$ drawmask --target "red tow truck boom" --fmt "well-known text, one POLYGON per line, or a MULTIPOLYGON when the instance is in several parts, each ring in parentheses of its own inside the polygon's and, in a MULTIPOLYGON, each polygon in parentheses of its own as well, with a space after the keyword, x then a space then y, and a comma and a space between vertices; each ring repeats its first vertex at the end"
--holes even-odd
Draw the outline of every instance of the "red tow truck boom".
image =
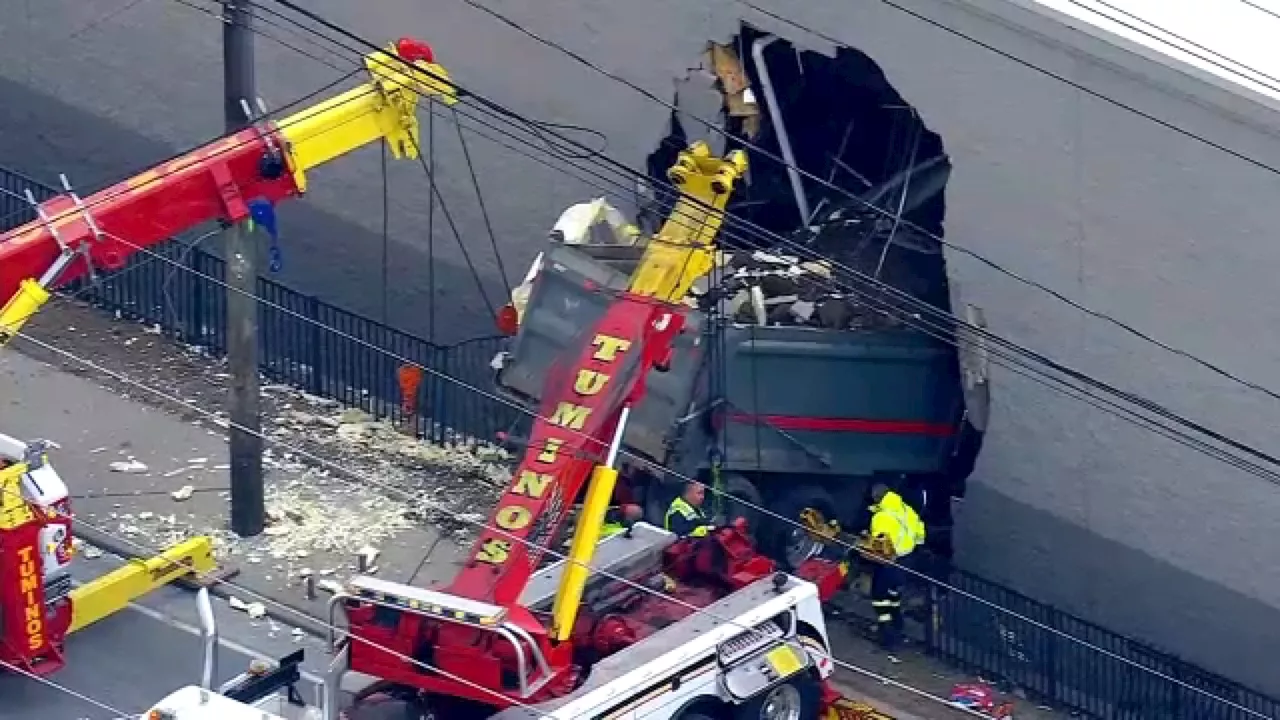
MULTIPOLYGON (((682 154, 669 176, 682 193, 670 219, 648 245, 627 290, 614 297, 599 322, 582 330, 578 341, 549 379, 521 461, 459 574, 443 592, 362 577, 353 578, 350 591, 331 601, 344 610, 351 636, 339 652, 353 670, 420 697, 434 717, 507 717, 504 713, 532 711, 539 717, 573 717, 594 692, 616 699, 643 690, 622 679, 632 674, 673 681, 627 706, 640 706, 667 692, 688 694, 688 702, 746 704, 798 677, 826 677, 832 671, 818 602, 842 585, 848 565, 815 560, 799 572, 818 587, 775 573, 774 563, 754 550, 741 524, 724 528, 704 539, 680 539, 650 526, 600 542, 600 530, 618 475, 617 458, 631 408, 642 399, 647 375, 670 367, 673 343, 685 326, 684 294, 713 266, 714 240, 735 181, 745 170, 746 156, 737 151, 725 159, 712 156, 706 144, 698 143, 682 154), (539 570, 540 560, 581 493, 582 506, 568 555, 551 569, 539 570), (763 673, 754 691, 726 699, 715 696, 716 678, 704 672, 715 667, 724 679, 739 673, 763 673), (797 619, 759 633, 751 625, 808 614, 809 648, 792 653, 803 623, 797 619), (682 624, 711 642, 707 648, 682 650, 689 638, 662 630, 682 624), (689 663, 699 668, 706 684, 679 689, 689 663), (603 576, 590 567, 598 544, 608 556, 603 576), (594 589, 590 603, 583 601, 589 578, 594 589), (781 599, 786 592, 808 593, 804 598, 781 599), (710 620, 696 615, 709 607, 710 620)), ((819 702, 810 700, 804 716, 817 717, 819 702)), ((680 717, 678 703, 656 717, 680 717)), ((632 717, 623 710, 598 717, 632 717)), ((824 693, 824 709, 835 701, 824 693)))
POLYGON ((101 270, 118 270, 129 257, 209 221, 239 222, 249 217, 249 203, 260 200, 271 204, 306 192, 306 171, 370 143, 385 139, 396 157, 416 157, 418 125, 414 113, 419 95, 433 95, 450 104, 457 102, 446 71, 434 62, 430 46, 412 39, 401 39, 386 51, 371 54, 364 60, 372 81, 276 122, 263 122, 214 141, 82 199, 70 190, 37 206, 38 219, 0 235, 0 298, 10 298, 0 313, 0 344, 9 340, 48 298, 50 290, 101 270))
MULTIPOLYGON (((123 267, 129 257, 210 220, 236 223, 251 216, 251 204, 267 208, 281 200, 304 194, 308 170, 370 143, 384 140, 396 157, 416 157, 418 125, 414 112, 419 95, 430 95, 450 105, 457 101, 446 70, 435 64, 431 48, 418 40, 404 39, 364 59, 371 81, 276 122, 259 122, 82 199, 67 186, 67 192, 35 206, 37 219, 0 236, 0 319, 0 346, 6 345, 50 298, 53 290, 82 277, 123 267)), ((48 445, 0 437, 0 661, 43 675, 62 668, 64 635, 120 610, 136 598, 189 572, 204 572, 213 568, 212 544, 209 538, 194 538, 153 557, 70 590, 71 517, 69 499, 48 458, 48 445)))

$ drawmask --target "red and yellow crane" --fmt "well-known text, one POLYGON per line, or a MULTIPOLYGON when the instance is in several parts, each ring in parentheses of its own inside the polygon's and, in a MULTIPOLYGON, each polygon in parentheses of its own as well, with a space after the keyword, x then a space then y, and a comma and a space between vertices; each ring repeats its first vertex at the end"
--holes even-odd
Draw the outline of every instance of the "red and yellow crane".
MULTIPOLYGON (((748 707, 800 674, 820 680, 831 674, 818 599, 832 594, 846 575, 844 565, 813 560, 803 575, 819 587, 774 575, 773 562, 755 552, 740 526, 725 528, 705 539, 676 541, 663 532, 659 573, 664 591, 636 596, 619 610, 582 609, 584 589, 617 476, 616 461, 631 410, 642 398, 648 373, 669 367, 673 342, 685 327, 684 297, 696 279, 710 271, 727 200, 747 164, 742 151, 719 159, 701 142, 683 153, 668 175, 681 193, 667 223, 648 243, 638 268, 556 377, 550 379, 523 458, 460 573, 444 593, 359 577, 335 601, 347 611, 349 643, 343 652, 351 669, 431 697, 469 701, 498 711, 571 694, 583 681, 581 656, 617 656, 712 603, 737 602, 736 617, 794 617, 789 629, 719 627, 727 642, 703 648, 696 666, 731 675, 735 701, 748 707), (527 608, 520 602, 544 552, 580 496, 584 502, 569 553, 548 604, 527 608), (802 614, 812 634, 798 636, 802 614)), ((69 191, 37 206, 38 219, 0 237, 0 297, 12 297, 0 311, 0 346, 11 340, 58 286, 90 274, 122 268, 130 256, 207 221, 244 221, 258 202, 273 203, 305 192, 308 170, 372 142, 384 141, 398 158, 417 155, 416 100, 424 94, 454 104, 457 92, 425 43, 403 40, 365 59, 371 82, 274 123, 258 123, 83 199, 69 191)), ((71 513, 65 489, 49 464, 47 445, 0 438, 0 596, 0 660, 42 675, 62 667, 64 635, 121 609, 133 599, 179 576, 213 568, 210 539, 198 537, 75 589, 61 581, 70 558, 71 513)), ((666 693, 699 676, 670 663, 686 663, 675 648, 629 669, 677 679, 653 691, 666 693)), ((608 714, 619 718, 654 694, 638 687, 643 696, 608 714)), ((835 712, 828 691, 821 706, 835 712)))
MULTIPOLYGON (((403 38, 386 49, 365 57, 369 82, 276 122, 263 122, 224 137, 84 198, 69 191, 36 206, 37 219, 0 236, 0 298, 9 298, 0 311, 0 346, 6 345, 49 300, 54 290, 79 278, 122 268, 130 257, 208 221, 239 222, 249 217, 251 202, 273 203, 304 194, 309 170, 369 144, 383 140, 396 157, 417 157, 419 124, 415 112, 420 96, 456 103, 456 91, 426 43, 403 38)), ((145 562, 139 561, 71 590, 66 568, 71 556, 71 513, 65 487, 50 465, 47 444, 22 442, 0 434, 0 660, 40 675, 62 668, 64 635, 123 609, 132 600, 189 573, 210 571, 214 566, 210 539, 192 538, 145 562)))

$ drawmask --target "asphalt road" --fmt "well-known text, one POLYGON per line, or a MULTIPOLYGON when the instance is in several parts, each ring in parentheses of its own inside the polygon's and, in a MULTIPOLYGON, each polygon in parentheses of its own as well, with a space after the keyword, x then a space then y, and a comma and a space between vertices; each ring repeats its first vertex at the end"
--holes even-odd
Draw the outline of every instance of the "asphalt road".
MULTIPOLYGON (((68 667, 48 679, 58 687, 14 674, 0 676, 0 720, 115 720, 118 714, 71 694, 83 695, 117 711, 137 716, 149 709, 153 703, 182 686, 199 683, 201 670, 201 647, 194 594, 175 588, 162 588, 132 608, 73 635, 67 642, 68 667)), ((281 657, 302 648, 306 650, 308 675, 300 689, 305 698, 312 699, 324 659, 320 641, 309 636, 296 643, 290 628, 264 621, 253 621, 221 600, 213 599, 220 640, 220 682, 240 673, 254 657, 281 657)), ((77 580, 85 580, 116 565, 119 561, 104 559, 77 563, 77 580)))

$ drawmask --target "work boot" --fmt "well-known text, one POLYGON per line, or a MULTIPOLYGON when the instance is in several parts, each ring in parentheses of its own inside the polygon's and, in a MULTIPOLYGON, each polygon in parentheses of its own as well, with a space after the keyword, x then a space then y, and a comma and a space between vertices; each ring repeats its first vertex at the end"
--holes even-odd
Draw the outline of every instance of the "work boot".
POLYGON ((900 642, 900 632, 894 625, 893 621, 877 623, 876 630, 876 641, 879 647, 887 653, 892 653, 898 649, 900 642))

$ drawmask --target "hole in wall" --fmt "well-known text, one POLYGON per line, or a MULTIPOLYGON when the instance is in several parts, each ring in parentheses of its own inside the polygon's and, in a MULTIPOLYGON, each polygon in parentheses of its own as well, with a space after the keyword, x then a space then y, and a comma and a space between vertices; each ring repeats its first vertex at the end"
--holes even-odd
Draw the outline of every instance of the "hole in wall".
MULTIPOLYGON (((853 48, 837 48, 829 55, 797 47, 785 37, 772 36, 743 22, 735 36, 712 42, 687 76, 677 79, 674 106, 665 135, 647 159, 646 170, 654 186, 660 187, 678 154, 695 140, 705 140, 719 155, 740 148, 749 156, 749 172, 728 206, 732 214, 950 313, 952 305, 945 258, 938 238, 945 238, 946 190, 952 167, 943 141, 871 57, 853 48), (795 178, 778 158, 788 158, 806 172, 795 178), (714 132, 694 117, 717 121, 723 133, 714 132)), ((949 367, 930 383, 952 408, 961 436, 945 469, 953 496, 962 496, 984 433, 965 419, 966 405, 984 396, 962 384, 955 341, 946 328, 920 327, 884 313, 849 293, 821 298, 805 297, 802 284, 783 285, 782 294, 800 290, 798 306, 814 299, 818 310, 810 317, 769 311, 766 324, 799 324, 830 328, 927 334, 950 358, 949 367), (822 311, 836 304, 834 316, 822 311)), ((804 254, 752 234, 740 225, 721 234, 720 245, 731 252, 766 248, 777 254, 804 254)), ((643 222, 650 232, 656 231, 673 206, 671 197, 660 203, 650 195, 643 222)), ((876 290, 854 280, 859 292, 876 290)), ((847 272, 836 276, 847 283, 847 272)))
MULTIPOLYGON (((734 215, 808 246, 946 311, 951 307, 945 264, 938 242, 927 235, 944 236, 945 188, 951 168, 941 136, 930 130, 914 107, 896 90, 873 59, 856 49, 839 48, 833 56, 798 48, 785 38, 772 36, 743 23, 737 35, 709 43, 707 52, 686 77, 677 79, 674 104, 682 111, 671 113, 666 134, 647 159, 647 173, 660 186, 678 153, 694 140, 705 139, 717 153, 740 148, 747 152, 750 164, 747 181, 739 186, 728 208, 734 215), (809 177, 799 177, 803 200, 799 199, 785 165, 767 156, 785 157, 783 138, 789 142, 795 165, 838 189, 809 177), (693 116, 716 121, 731 139, 709 130, 693 116), (897 215, 920 230, 893 221, 897 215), (753 150, 745 141, 767 152, 753 150)), ((642 215, 649 230, 655 230, 671 208, 670 199, 649 202, 642 215)), ((750 247, 767 241, 732 237, 750 231, 730 230, 720 239, 723 247, 750 247)))

